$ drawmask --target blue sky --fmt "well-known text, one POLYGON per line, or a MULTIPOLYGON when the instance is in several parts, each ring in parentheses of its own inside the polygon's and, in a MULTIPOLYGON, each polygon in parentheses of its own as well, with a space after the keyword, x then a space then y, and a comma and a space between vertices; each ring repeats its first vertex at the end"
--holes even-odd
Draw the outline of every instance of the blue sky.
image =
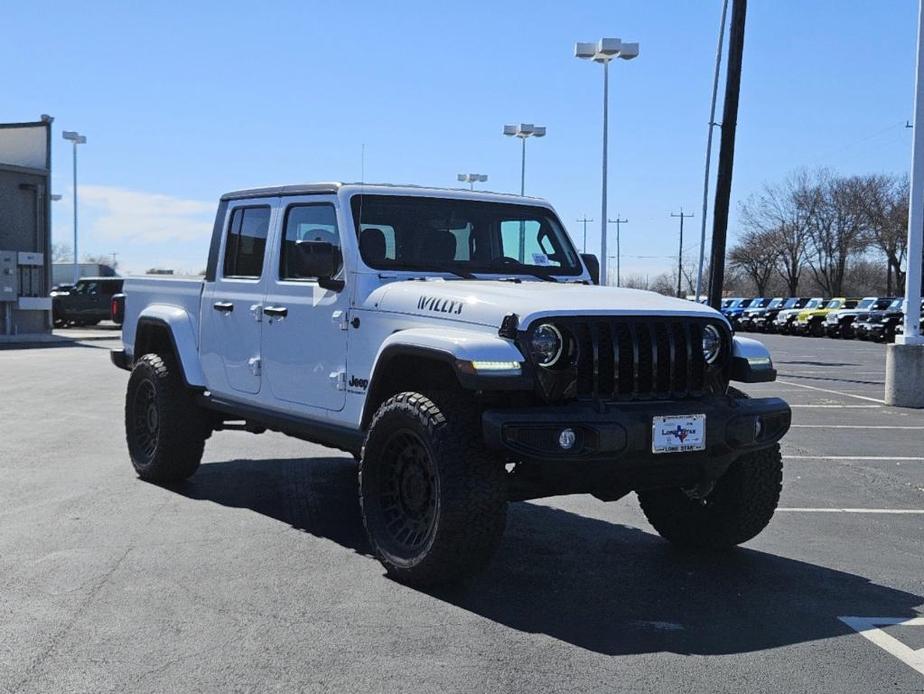
MULTIPOLYGON (((204 266, 212 209, 222 191, 262 184, 359 179, 364 142, 366 181, 454 186, 457 172, 488 173, 487 189, 515 192, 519 187, 519 144, 501 134, 503 123, 530 122, 548 127, 548 137, 528 143, 526 192, 551 199, 579 245, 582 215, 599 220, 602 68, 572 57, 573 42, 607 35, 640 42, 640 58, 611 67, 609 213, 630 218, 623 230, 623 271, 656 274, 673 266, 669 258, 634 258, 676 254, 678 221, 669 216, 682 206, 698 216, 686 222, 691 246, 697 243, 703 162, 713 60, 722 0, 438 3, 432 2, 158 2, 14 3, 4 8, 5 35, 21 39, 0 43, 1 121, 33 120, 43 112, 55 116, 53 188, 67 196, 71 191, 69 146, 60 139, 60 129, 79 129, 90 141, 80 150, 81 254, 118 252, 124 270, 141 271, 156 264, 194 272, 204 266)), ((797 167, 829 166, 843 173, 905 172, 910 159, 910 132, 903 124, 912 117, 916 0, 752 0, 749 6, 732 205, 797 167)), ((71 208, 67 197, 54 205, 53 232, 56 241, 69 241, 71 208)), ((599 221, 593 223, 589 251, 598 248, 599 221)))

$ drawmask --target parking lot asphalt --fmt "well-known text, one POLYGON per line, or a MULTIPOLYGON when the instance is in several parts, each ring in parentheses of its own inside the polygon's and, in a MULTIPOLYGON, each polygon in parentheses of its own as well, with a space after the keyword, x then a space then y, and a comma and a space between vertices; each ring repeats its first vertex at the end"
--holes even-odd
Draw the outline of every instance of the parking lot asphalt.
POLYGON ((885 348, 879 344, 761 335, 775 357, 779 382, 743 388, 754 395, 780 395, 793 405, 794 427, 784 442, 784 487, 780 510, 764 533, 734 552, 694 555, 675 551, 648 527, 633 496, 610 504, 579 495, 512 505, 504 543, 488 571, 465 589, 420 592, 386 579, 364 540, 356 495, 356 466, 351 457, 276 434, 216 433, 207 443, 204 464, 189 482, 168 489, 138 481, 128 461, 121 422, 127 374, 109 365, 108 350, 116 342, 96 339, 53 348, 0 350, 0 692, 265 691, 474 692, 679 691, 924 692, 924 412, 883 406, 885 348), (852 618, 874 618, 881 630, 858 633, 852 618))

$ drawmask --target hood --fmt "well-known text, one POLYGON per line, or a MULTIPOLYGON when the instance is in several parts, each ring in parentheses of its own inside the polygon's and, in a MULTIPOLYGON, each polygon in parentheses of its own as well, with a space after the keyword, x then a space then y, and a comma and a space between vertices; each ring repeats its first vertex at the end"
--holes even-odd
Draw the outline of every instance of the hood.
POLYGON ((520 329, 540 318, 559 315, 656 315, 661 316, 720 317, 720 313, 704 305, 647 291, 579 284, 527 281, 519 282, 483 280, 470 281, 433 279, 424 281, 415 280, 394 282, 381 286, 370 294, 365 303, 367 307, 382 311, 408 314, 499 327, 504 317, 512 312, 518 315, 520 329))

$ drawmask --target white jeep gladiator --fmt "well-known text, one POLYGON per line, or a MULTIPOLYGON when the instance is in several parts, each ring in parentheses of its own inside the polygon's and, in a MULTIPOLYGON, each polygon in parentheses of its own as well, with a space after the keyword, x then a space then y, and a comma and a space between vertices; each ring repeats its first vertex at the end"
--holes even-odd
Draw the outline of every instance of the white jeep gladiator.
POLYGON ((313 184, 238 191, 220 198, 204 279, 127 278, 122 348, 111 353, 114 364, 130 371, 124 422, 131 461, 140 478, 159 483, 177 482, 195 473, 211 432, 224 429, 273 430, 349 452, 359 460, 358 486, 365 529, 377 557, 395 578, 418 585, 461 580, 484 567, 502 538, 508 501, 587 492, 607 502, 636 491, 649 522, 667 540, 689 547, 730 547, 752 538, 768 524, 778 502, 783 472, 778 442, 790 427, 791 409, 779 398, 748 398, 728 381, 760 382, 776 377, 769 354, 759 342, 736 337, 720 313, 703 305, 642 291, 595 286, 596 258, 578 254, 552 207, 540 199, 478 192, 361 184, 313 184))

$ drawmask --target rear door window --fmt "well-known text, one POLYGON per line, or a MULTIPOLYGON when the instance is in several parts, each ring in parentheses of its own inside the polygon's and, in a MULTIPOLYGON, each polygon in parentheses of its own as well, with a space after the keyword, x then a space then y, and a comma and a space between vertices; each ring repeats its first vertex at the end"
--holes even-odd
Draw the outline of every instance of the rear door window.
POLYGON ((257 279, 261 276, 271 212, 270 206, 234 207, 228 226, 224 260, 224 276, 228 277, 257 279))

